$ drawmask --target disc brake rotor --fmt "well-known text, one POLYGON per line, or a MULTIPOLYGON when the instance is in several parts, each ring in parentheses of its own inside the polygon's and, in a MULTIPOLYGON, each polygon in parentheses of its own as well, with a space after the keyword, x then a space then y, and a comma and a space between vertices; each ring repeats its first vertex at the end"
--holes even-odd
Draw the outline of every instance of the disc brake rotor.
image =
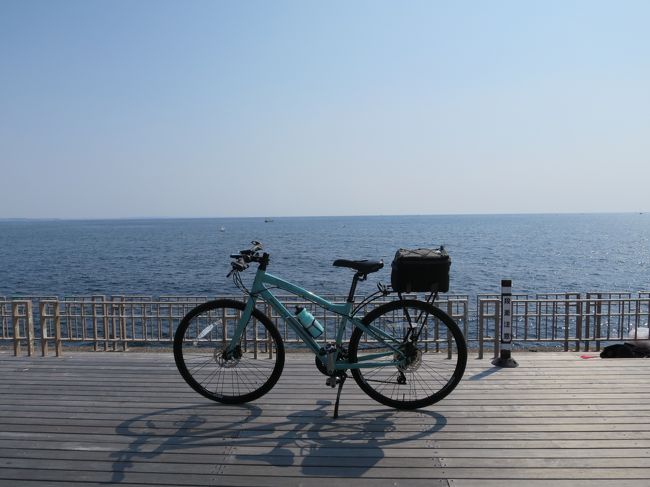
POLYGON ((234 351, 228 352, 228 348, 221 350, 215 349, 214 354, 214 359, 217 364, 221 367, 226 368, 232 368, 236 367, 239 363, 242 356, 241 347, 237 346, 234 351))

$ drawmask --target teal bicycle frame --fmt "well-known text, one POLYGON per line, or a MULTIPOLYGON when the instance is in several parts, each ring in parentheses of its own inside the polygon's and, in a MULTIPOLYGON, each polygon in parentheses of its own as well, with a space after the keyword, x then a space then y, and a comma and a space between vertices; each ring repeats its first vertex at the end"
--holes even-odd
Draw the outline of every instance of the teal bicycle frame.
POLYGON ((270 292, 269 287, 278 288, 300 297, 340 316, 342 320, 337 329, 336 336, 336 344, 341 347, 346 326, 350 323, 355 327, 360 328, 391 350, 358 357, 357 362, 353 363, 346 360, 336 360, 335 370, 398 366, 403 362, 405 356, 399 348, 402 342, 374 326, 364 324, 352 315, 354 303, 350 300, 342 304, 335 304, 289 282, 269 274, 260 266, 257 271, 244 311, 230 341, 229 348, 234 349, 237 345, 246 325, 250 319, 258 298, 269 304, 283 320, 287 322, 291 328, 323 363, 328 359, 322 348, 316 341, 303 327, 291 312, 270 292), (396 358, 392 361, 385 361, 378 362, 374 360, 391 355, 396 358))

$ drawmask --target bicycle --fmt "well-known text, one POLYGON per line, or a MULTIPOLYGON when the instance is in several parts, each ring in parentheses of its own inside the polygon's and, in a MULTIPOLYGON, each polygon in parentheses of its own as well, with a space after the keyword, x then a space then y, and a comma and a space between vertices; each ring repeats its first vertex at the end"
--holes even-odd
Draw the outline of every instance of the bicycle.
POLYGON ((332 388, 339 385, 333 418, 338 416, 340 394, 349 370, 357 384, 368 396, 382 404, 399 409, 416 409, 436 403, 448 395, 457 386, 464 372, 467 359, 467 347, 462 333, 452 318, 433 304, 438 293, 431 292, 426 301, 411 299, 398 292, 398 299, 379 305, 360 319, 356 316, 366 305, 393 292, 389 287, 378 283, 378 290, 355 306, 354 299, 358 283, 383 267, 383 261, 337 259, 332 265, 356 271, 345 303, 333 303, 296 285, 267 273, 270 257, 259 242, 253 241, 251 248, 231 255, 231 271, 227 274, 248 297, 245 302, 229 299, 209 301, 194 308, 180 322, 174 337, 174 358, 182 377, 195 391, 212 400, 229 404, 243 403, 257 399, 271 390, 281 375, 285 360, 284 342, 272 320, 255 306, 258 300, 266 302, 314 354, 316 367, 327 377, 326 384, 332 388), (299 319, 298 314, 287 309, 272 292, 273 288, 280 289, 325 309, 341 318, 336 328, 335 340, 322 346, 299 319), (258 265, 251 289, 244 287, 240 274, 253 263, 258 265), (353 327, 347 348, 343 342, 345 331, 349 324, 353 327))

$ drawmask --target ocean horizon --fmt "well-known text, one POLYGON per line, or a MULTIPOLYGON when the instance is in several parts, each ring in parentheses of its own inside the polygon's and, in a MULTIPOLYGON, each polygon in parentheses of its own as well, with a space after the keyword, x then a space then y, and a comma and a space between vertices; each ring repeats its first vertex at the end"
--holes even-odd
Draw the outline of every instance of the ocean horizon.
MULTIPOLYGON (((650 289, 650 216, 644 212, 625 213, 560 213, 405 215, 210 217, 182 218, 166 217, 87 219, 0 219, 0 295, 88 295, 92 294, 183 295, 231 295, 239 292, 225 276, 229 269, 229 254, 247 247, 251 240, 260 240, 271 255, 270 273, 295 282, 320 294, 342 294, 347 292, 352 275, 349 270, 331 267, 335 259, 384 259, 385 267, 360 286, 359 293, 368 294, 374 290, 377 281, 390 282, 390 263, 396 249, 444 246, 452 257, 450 294, 474 294, 498 291, 501 279, 512 279, 514 291, 525 293, 606 291, 640 291, 650 289)), ((244 275, 244 280, 252 279, 254 271, 251 267, 244 275)))
POLYGON ((482 213, 478 212, 462 213, 430 213, 370 214, 361 214, 339 215, 332 214, 316 215, 268 215, 264 214, 236 216, 216 216, 212 215, 200 216, 167 216, 163 215, 155 216, 119 216, 97 217, 0 217, 0 222, 61 221, 109 221, 132 220, 225 220, 284 218, 347 218, 400 217, 428 217, 467 216, 496 216, 526 216, 581 215, 621 215, 644 214, 650 212, 650 210, 636 210, 632 211, 614 211, 610 212, 604 211, 578 212, 574 211, 560 212, 507 212, 503 213, 497 212, 482 213))

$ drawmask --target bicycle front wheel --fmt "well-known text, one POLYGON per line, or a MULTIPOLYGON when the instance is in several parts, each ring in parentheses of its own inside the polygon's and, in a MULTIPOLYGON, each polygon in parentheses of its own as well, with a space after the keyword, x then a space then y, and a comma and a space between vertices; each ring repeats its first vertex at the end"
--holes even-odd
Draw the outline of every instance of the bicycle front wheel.
POLYGON ((352 368, 352 375, 362 390, 375 400, 388 406, 401 409, 414 409, 430 405, 441 400, 453 390, 462 378, 467 360, 467 347, 461 331, 451 317, 431 304, 415 300, 396 300, 374 309, 363 318, 362 323, 370 328, 367 333, 360 328, 354 328, 349 345, 349 362, 367 363, 368 368, 352 368), (389 335, 391 339, 381 339, 381 333, 389 335), (387 344, 391 344, 397 351, 391 349, 387 344))
POLYGON ((209 399, 225 403, 243 403, 259 398, 270 390, 280 377, 284 364, 284 346, 279 332, 268 317, 256 309, 235 346, 231 348, 230 343, 245 306, 242 302, 231 300, 216 300, 200 305, 192 310, 183 318, 176 331, 174 339, 174 356, 177 367, 183 378, 193 389, 209 399))

